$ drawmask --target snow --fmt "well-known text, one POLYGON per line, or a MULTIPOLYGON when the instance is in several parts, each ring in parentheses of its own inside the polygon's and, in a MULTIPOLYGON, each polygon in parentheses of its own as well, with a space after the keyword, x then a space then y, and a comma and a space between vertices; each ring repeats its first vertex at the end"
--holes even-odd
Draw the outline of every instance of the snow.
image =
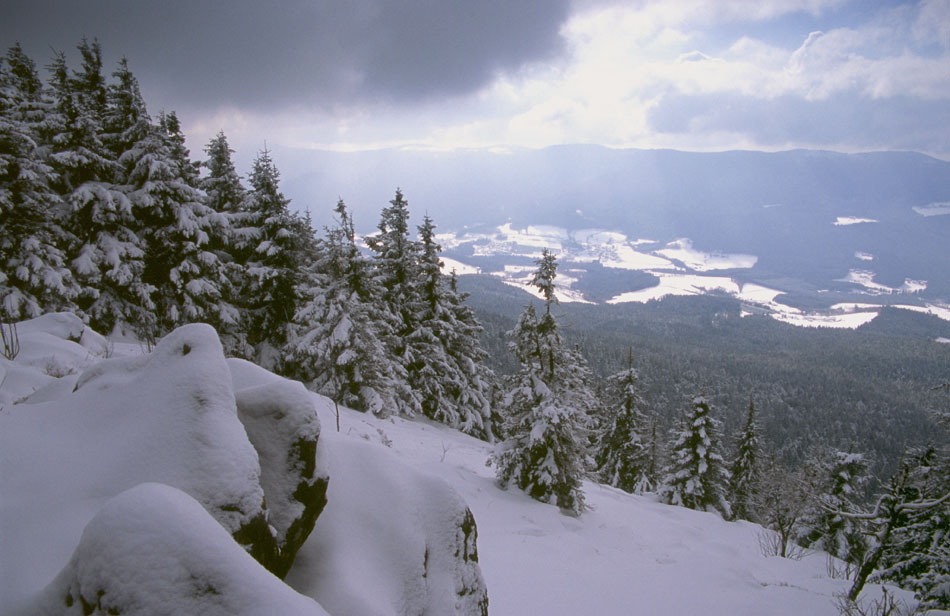
MULTIPOLYGON (((724 522, 719 515, 660 504, 653 495, 636 496, 588 481, 582 484, 590 510, 578 518, 562 515, 557 507, 540 503, 514 488, 502 492, 496 485, 493 469, 484 465, 492 446, 434 423, 393 418, 384 420, 342 409, 342 433, 326 433, 330 447, 331 475, 365 473, 372 489, 398 493, 405 481, 386 471, 398 462, 423 474, 443 478, 468 503, 478 524, 479 564, 488 587, 490 613, 563 615, 644 613, 726 615, 836 615, 835 595, 848 590, 849 582, 828 578, 826 554, 809 552, 801 561, 763 556, 759 547, 760 526, 745 522, 724 522)), ((370 517, 389 529, 403 502, 397 493, 392 511, 379 511, 380 501, 346 504, 347 514, 334 510, 334 501, 371 497, 331 478, 329 504, 287 580, 302 593, 312 592, 330 613, 389 614, 374 593, 392 593, 392 589, 382 588, 372 572, 403 556, 391 553, 380 558, 385 562, 365 562, 358 551, 379 538, 363 537, 354 554, 333 552, 334 567, 321 565, 315 555, 326 553, 334 539, 330 527, 355 534, 358 524, 348 514, 370 517), (315 581, 339 565, 350 574, 336 573, 338 587, 315 581), (375 592, 353 596, 367 586, 375 592)), ((321 421, 328 426, 331 409, 321 408, 321 421)), ((879 596, 879 587, 868 587, 864 596, 879 596)), ((910 593, 897 592, 905 600, 910 593)))
POLYGON ((950 214, 950 202, 934 202, 924 206, 916 206, 912 208, 918 214, 925 217, 937 216, 950 214))
POLYGON ((176 488, 156 483, 143 483, 124 492, 106 502, 85 528, 68 564, 34 601, 22 608, 21 614, 63 614, 63 606, 73 605, 77 614, 82 601, 95 605, 104 612, 134 615, 177 614, 231 615, 278 614, 327 615, 316 602, 295 592, 263 568, 237 544, 197 501, 176 488))
MULTIPOLYGON (((76 378, 75 391, 62 389, 60 398, 48 395, 49 401, 5 407, 0 415, 0 533, 4 567, 0 574, 0 596, 10 601, 22 600, 41 589, 68 560, 85 526, 108 499, 143 482, 160 482, 180 488, 199 501, 222 524, 232 532, 250 517, 260 513, 264 495, 260 487, 258 458, 238 420, 228 370, 215 331, 207 325, 191 325, 178 329, 160 342, 148 357, 110 358, 92 366, 76 378)), ((61 343, 64 352, 71 348, 66 340, 61 343)))
POLYGON ((402 614, 440 614, 457 613, 452 609, 460 586, 479 587, 484 585, 477 564, 460 565, 454 556, 458 548, 456 532, 468 507, 447 482, 408 466, 386 446, 386 424, 367 432, 347 421, 345 434, 329 442, 331 479, 327 507, 310 538, 301 551, 286 581, 300 592, 316 597, 331 613, 371 615, 402 614))
MULTIPOLYGON (((267 504, 268 522, 276 531, 279 545, 284 543, 291 525, 304 514, 304 504, 293 498, 301 483, 309 479, 302 476, 304 469, 294 450, 301 441, 318 441, 322 429, 314 411, 314 401, 301 383, 280 378, 266 383, 240 387, 235 381, 234 392, 239 417, 247 433, 248 438, 259 456, 261 475, 260 481, 267 504)), ((316 447, 317 458, 313 474, 316 479, 327 479, 325 452, 322 447, 316 447)))
MULTIPOLYGON (((538 266, 505 265, 502 272, 493 272, 492 275, 501 278, 505 284, 525 291, 540 299, 544 299, 543 293, 537 288, 529 284, 538 266)), ((578 273, 578 270, 563 270, 557 274, 555 296, 560 303, 581 303, 590 304, 594 303, 585 298, 582 293, 571 288, 578 280, 578 276, 571 276, 568 272, 578 273)))
POLYGON ((833 224, 835 226, 847 226, 868 223, 876 223, 880 221, 874 219, 850 216, 839 216, 833 224))
POLYGON ((670 259, 682 262, 690 269, 701 272, 716 270, 743 268, 753 268, 757 261, 757 257, 752 255, 736 254, 708 253, 694 249, 691 241, 687 238, 681 238, 667 244, 667 248, 655 251, 659 254, 670 259))
POLYGON ((636 291, 619 294, 606 302, 612 304, 631 302, 646 302, 652 300, 657 300, 670 295, 699 295, 714 291, 718 291, 738 295, 740 291, 738 283, 727 277, 716 277, 691 274, 681 274, 656 271, 649 272, 658 277, 659 281, 657 285, 636 291))
POLYGON ((466 275, 481 274, 481 268, 469 265, 453 259, 444 256, 440 258, 442 263, 442 271, 447 274, 451 274, 453 272, 459 276, 466 275))
MULTIPOLYGON (((731 615, 752 614, 834 616, 836 595, 848 590, 848 581, 829 578, 826 554, 808 553, 800 560, 763 556, 759 546, 760 526, 744 522, 725 522, 719 515, 660 504, 653 495, 632 495, 588 481, 582 483, 590 510, 574 518, 515 489, 500 491, 487 461, 493 446, 436 423, 373 416, 341 408, 341 432, 325 428, 319 436, 330 475, 329 502, 286 579, 299 595, 260 567, 231 538, 208 501, 240 501, 247 492, 260 501, 257 460, 236 414, 265 415, 271 398, 283 400, 283 408, 315 407, 322 426, 336 425, 333 404, 243 360, 224 360, 208 326, 188 326, 162 341, 148 358, 113 358, 62 379, 81 386, 44 389, 48 401, 7 405, 0 411, 0 607, 2 614, 63 613, 66 593, 91 599, 102 589, 101 605, 133 606, 121 613, 358 614, 453 613, 458 588, 487 583, 492 614, 615 614, 642 613, 731 615), (452 550, 475 548, 457 529, 467 503, 478 525, 478 568, 455 559, 452 550), (233 389, 239 402, 224 403, 233 389)), ((745 285, 741 292, 774 300, 771 289, 745 285)), ((69 356, 70 341, 58 338, 65 357, 69 356)), ((303 420, 295 430, 312 431, 315 425, 303 420)), ((877 586, 866 589, 865 598, 881 594, 877 586)), ((14 363, 23 370, 40 373, 40 368, 14 363)))
POLYGON ((874 282, 875 273, 868 270, 852 269, 846 276, 838 281, 852 283, 863 287, 866 289, 865 293, 872 295, 914 293, 918 293, 927 289, 927 281, 909 279, 905 279, 904 284, 900 287, 895 288, 874 282))

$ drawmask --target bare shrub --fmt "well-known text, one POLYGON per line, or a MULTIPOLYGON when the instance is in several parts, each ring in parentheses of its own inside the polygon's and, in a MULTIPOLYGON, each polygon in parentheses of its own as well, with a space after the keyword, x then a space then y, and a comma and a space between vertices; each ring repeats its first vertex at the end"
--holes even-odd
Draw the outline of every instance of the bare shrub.
POLYGON ((16 324, 12 323, 0 323, 0 340, 2 340, 2 356, 11 361, 19 354, 20 346, 16 324))
POLYGON ((893 595, 889 593, 887 587, 882 586, 882 598, 868 601, 851 600, 844 594, 836 596, 836 606, 841 616, 910 616, 915 613, 915 609, 896 599, 893 595))

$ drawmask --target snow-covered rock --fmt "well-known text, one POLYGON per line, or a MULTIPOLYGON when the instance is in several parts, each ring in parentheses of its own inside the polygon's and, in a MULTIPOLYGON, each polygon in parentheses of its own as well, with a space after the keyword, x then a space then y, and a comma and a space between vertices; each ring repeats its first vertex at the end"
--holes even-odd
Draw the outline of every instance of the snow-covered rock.
POLYGON ((475 519, 464 500, 446 481, 411 468, 379 444, 340 437, 328 443, 332 481, 329 488, 329 503, 286 580, 297 590, 315 598, 331 613, 371 616, 398 615, 487 615, 488 595, 478 562, 475 519))
POLYGON ((0 414, 0 545, 3 555, 0 573, 0 597, 13 601, 27 597, 49 582, 74 550, 84 527, 108 499, 143 482, 157 482, 176 487, 197 500, 228 532, 238 537, 254 555, 274 553, 276 542, 267 522, 258 456, 238 418, 230 372, 214 329, 206 325, 187 325, 167 335, 149 355, 132 358, 111 358, 97 363, 78 376, 72 391, 51 393, 47 402, 9 405, 0 414))
POLYGON ((261 470, 261 483, 267 505, 268 521, 276 535, 276 550, 272 557, 260 560, 268 569, 280 577, 284 577, 289 569, 298 550, 313 529, 314 524, 327 502, 326 496, 328 479, 322 444, 318 442, 320 435, 320 423, 315 412, 313 398, 301 383, 280 378, 266 383, 238 389, 235 380, 235 395, 239 417, 245 428, 250 441, 258 453, 261 470))
POLYGON ((235 542, 198 502, 183 492, 167 485, 146 482, 124 492, 108 501, 86 526, 79 543, 66 566, 35 600, 17 611, 25 615, 117 614, 142 616, 197 614, 209 616, 279 614, 324 616, 326 612, 314 601, 295 592, 263 568, 235 542))

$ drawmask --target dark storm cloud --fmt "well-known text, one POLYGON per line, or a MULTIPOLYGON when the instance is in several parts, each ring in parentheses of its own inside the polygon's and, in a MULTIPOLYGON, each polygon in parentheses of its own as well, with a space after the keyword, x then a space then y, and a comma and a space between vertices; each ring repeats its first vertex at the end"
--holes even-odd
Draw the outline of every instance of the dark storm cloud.
POLYGON ((364 101, 410 103, 470 92, 486 84, 497 71, 516 68, 526 62, 556 57, 564 51, 558 28, 568 16, 568 0, 455 0, 223 1, 182 0, 141 2, 134 0, 62 0, 57 2, 6 0, 0 22, 0 42, 5 48, 18 40, 40 66, 47 64, 52 48, 72 53, 81 36, 97 37, 109 62, 125 55, 147 94, 160 90, 162 98, 181 106, 216 106, 224 104, 252 107, 301 104, 328 107, 364 101))

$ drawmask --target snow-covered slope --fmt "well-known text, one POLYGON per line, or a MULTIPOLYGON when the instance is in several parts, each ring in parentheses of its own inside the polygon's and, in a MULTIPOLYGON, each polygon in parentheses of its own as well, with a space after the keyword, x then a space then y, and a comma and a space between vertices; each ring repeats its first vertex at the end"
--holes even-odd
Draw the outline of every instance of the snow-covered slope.
MULTIPOLYGON (((588 481, 583 484, 590 510, 578 518, 562 514, 556 507, 536 502, 517 490, 503 491, 495 486, 494 469, 485 466, 491 445, 431 422, 392 418, 384 420, 343 409, 340 433, 325 431, 330 451, 353 448, 353 440, 364 440, 367 458, 376 450, 389 450, 394 457, 421 472, 440 477, 453 486, 469 505, 478 525, 478 560, 488 587, 490 613, 501 615, 543 614, 552 616, 586 614, 623 615, 632 613, 719 616, 753 615, 836 616, 835 595, 848 591, 849 581, 829 578, 827 554, 809 553, 799 560, 763 556, 758 541, 763 528, 747 522, 725 522, 718 515, 661 504, 652 495, 636 496, 588 481)), ((304 594, 310 586, 308 577, 315 566, 309 542, 302 550, 287 580, 304 594)), ((324 406, 322 424, 330 427, 335 420, 324 406)), ((880 590, 871 586, 862 597, 879 597, 880 590)), ((326 516, 332 516, 333 481, 326 516)), ((363 576, 358 585, 372 585, 371 576, 363 576)), ((910 594, 897 592, 907 601, 910 594)), ((321 536, 318 528, 312 541, 321 536)))
MULTIPOLYGON (((481 613, 487 583, 490 614, 719 614, 836 615, 835 595, 848 589, 848 581, 829 577, 826 555, 814 552, 797 561, 762 555, 759 545, 761 527, 658 503, 652 496, 634 496, 587 481, 584 485, 590 510, 577 519, 515 491, 497 489, 493 469, 485 466, 492 446, 437 424, 393 418, 383 420, 341 408, 338 433, 334 405, 321 396, 274 386, 287 382, 245 361, 219 361, 203 325, 183 329, 145 358, 98 363, 95 352, 78 352, 52 319, 39 329, 49 333, 43 355, 25 348, 0 386, 1 395, 45 387, 17 405, 5 401, 0 409, 0 613, 83 614, 82 600, 127 607, 123 613, 253 613, 363 615, 481 613), (278 398, 282 404, 312 406, 319 416, 321 457, 330 472, 328 503, 285 579, 292 589, 251 560, 225 530, 227 519, 212 515, 221 499, 259 500, 262 492, 293 507, 287 495, 292 488, 275 470, 288 463, 280 454, 232 432, 243 424, 230 421, 240 412, 261 420, 278 398), (45 358, 62 362, 66 376, 40 379, 45 358), (228 412, 217 403, 236 391, 237 408, 228 412), (9 379, 13 374, 33 374, 33 380, 9 379), (95 594, 108 584, 112 594, 95 594)), ((271 445, 313 428, 308 422, 288 424, 262 439, 271 445)), ((275 512, 277 532, 292 525, 275 512)))

